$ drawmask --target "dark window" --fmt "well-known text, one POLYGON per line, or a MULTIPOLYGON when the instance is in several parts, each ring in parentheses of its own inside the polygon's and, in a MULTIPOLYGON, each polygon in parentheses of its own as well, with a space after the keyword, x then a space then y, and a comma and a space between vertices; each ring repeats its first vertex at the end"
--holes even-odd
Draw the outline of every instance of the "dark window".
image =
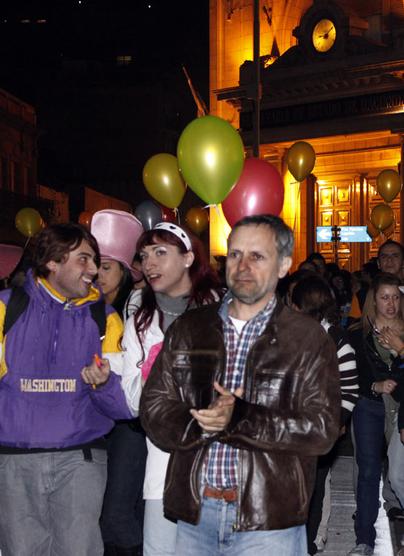
POLYGON ((9 176, 8 161, 5 157, 1 158, 1 184, 2 188, 7 190, 10 188, 9 185, 9 176))

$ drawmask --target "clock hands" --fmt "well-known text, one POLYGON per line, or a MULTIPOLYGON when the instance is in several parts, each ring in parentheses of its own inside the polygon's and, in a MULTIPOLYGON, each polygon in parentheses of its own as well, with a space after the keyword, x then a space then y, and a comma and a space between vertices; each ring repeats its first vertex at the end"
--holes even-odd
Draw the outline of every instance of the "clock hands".
POLYGON ((329 30, 325 33, 321 35, 319 35, 319 39, 320 38, 328 39, 329 34, 334 28, 334 26, 331 26, 329 30))

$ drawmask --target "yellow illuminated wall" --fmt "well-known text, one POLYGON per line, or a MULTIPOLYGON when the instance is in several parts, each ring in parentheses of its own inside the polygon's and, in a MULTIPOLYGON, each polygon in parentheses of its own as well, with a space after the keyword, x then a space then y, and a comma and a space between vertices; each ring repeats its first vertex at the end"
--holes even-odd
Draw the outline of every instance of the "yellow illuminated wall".
MULTIPOLYGON (((253 60, 253 0, 210 0, 210 113, 227 119, 237 127, 238 123, 238 112, 226 102, 218 102, 214 91, 218 89, 237 87, 239 83, 239 67, 247 60, 253 60)), ((260 0, 260 56, 277 53, 282 54, 297 42, 291 31, 299 24, 301 16, 312 4, 312 0, 279 0, 275 2, 271 0, 260 0)))
MULTIPOLYGON (((372 189, 375 185, 376 177, 383 168, 397 169, 403 147, 402 133, 392 131, 388 125, 385 129, 373 130, 366 125, 362 131, 349 131, 349 123, 346 132, 338 136, 321 137, 317 138, 303 136, 298 139, 309 141, 316 153, 316 163, 313 172, 313 180, 317 179, 318 186, 314 182, 298 184, 286 170, 285 153, 292 143, 288 142, 260 145, 261 157, 276 165, 283 175, 285 191, 284 207, 281 215, 294 232, 295 242, 294 264, 301 262, 308 255, 307 228, 321 222, 318 200, 318 188, 322 182, 337 190, 348 187, 359 174, 365 176, 370 189, 365 210, 361 212, 355 196, 349 208, 352 225, 366 225, 373 203, 372 189), (309 213, 310 222, 306 221, 309 213)), ((217 100, 217 91, 228 89, 229 97, 237 96, 237 91, 231 91, 238 88, 240 67, 245 61, 253 59, 253 0, 210 0, 210 113, 226 119, 237 129, 239 125, 238 109, 229 102, 217 100)), ((298 26, 303 15, 313 4, 314 0, 260 0, 260 56, 267 56, 276 52, 280 55, 298 42, 291 32, 298 26)), ((224 217, 218 217, 211 208, 211 223, 210 238, 212 255, 225 254, 227 232, 223 231, 224 217)), ((374 241, 370 246, 351 246, 349 257, 354 269, 375 251, 374 241)), ((391 2, 379 2, 383 14, 404 17, 402 0, 395 0, 391 2)), ((342 6, 365 6, 367 2, 336 0, 342 6)), ((400 229, 401 209, 397 199, 396 218, 396 234, 400 229)), ((368 2, 376 12, 377 2, 368 2)), ((338 207, 333 207, 333 211, 339 211, 338 207)))
POLYGON ((285 193, 283 210, 281 216, 289 227, 293 230, 295 241, 292 270, 296 269, 298 264, 306 258, 306 229, 307 227, 306 216, 302 208, 305 208, 305 192, 306 182, 298 183, 288 170, 284 175, 284 183, 285 193))
MULTIPOLYGON (((245 60, 253 60, 253 0, 210 0, 210 113, 226 119, 237 129, 239 124, 238 111, 227 102, 218 102, 214 90, 237 87, 239 83, 239 69, 245 60)), ((299 23, 301 16, 311 4, 311 0, 278 1, 260 0, 260 55, 266 55, 278 49, 280 55, 297 42, 291 32, 299 23)), ((230 229, 219 207, 219 214, 216 209, 210 208, 210 247, 211 257, 227 254, 227 237, 230 229)), ((285 189, 285 201, 282 216, 292 229, 300 228, 299 188, 290 174, 286 173, 284 177, 285 189)))
POLYGON ((211 257, 220 256, 225 256, 227 253, 227 238, 231 229, 224 216, 221 205, 214 207, 210 207, 210 251, 211 257))

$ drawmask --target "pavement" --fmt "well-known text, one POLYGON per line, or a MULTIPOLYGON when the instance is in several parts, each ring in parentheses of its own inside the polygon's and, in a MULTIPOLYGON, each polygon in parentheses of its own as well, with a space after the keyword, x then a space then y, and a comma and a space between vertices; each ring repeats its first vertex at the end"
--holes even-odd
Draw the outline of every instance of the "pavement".
MULTIPOLYGON (((325 549, 322 553, 317 553, 325 556, 346 556, 355 544, 354 522, 352 516, 355 511, 356 507, 353 485, 353 456, 339 456, 334 464, 331 475, 331 513, 328 528, 328 539, 325 549)), ((380 493, 381 503, 378 518, 376 524, 377 537, 374 556, 393 556, 396 554, 395 549, 395 544, 393 541, 389 521, 383 508, 382 499, 380 493)))

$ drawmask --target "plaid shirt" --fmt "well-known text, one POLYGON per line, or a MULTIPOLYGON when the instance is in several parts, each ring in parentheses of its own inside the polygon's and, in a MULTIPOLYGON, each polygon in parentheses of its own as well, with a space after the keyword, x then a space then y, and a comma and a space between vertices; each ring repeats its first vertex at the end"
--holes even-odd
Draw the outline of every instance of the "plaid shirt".
MULTIPOLYGON (((222 386, 233 392, 244 383, 244 374, 247 357, 251 346, 262 333, 269 322, 276 304, 276 299, 274 295, 264 309, 257 314, 253 319, 247 321, 239 336, 228 314, 228 306, 232 299, 230 291, 225 296, 218 313, 223 321, 224 340, 227 356, 225 372, 222 386)), ((219 442, 214 442, 209 449, 204 465, 205 475, 205 482, 216 489, 225 489, 237 487, 238 481, 237 473, 238 461, 238 449, 234 448, 229 445, 219 442)))

